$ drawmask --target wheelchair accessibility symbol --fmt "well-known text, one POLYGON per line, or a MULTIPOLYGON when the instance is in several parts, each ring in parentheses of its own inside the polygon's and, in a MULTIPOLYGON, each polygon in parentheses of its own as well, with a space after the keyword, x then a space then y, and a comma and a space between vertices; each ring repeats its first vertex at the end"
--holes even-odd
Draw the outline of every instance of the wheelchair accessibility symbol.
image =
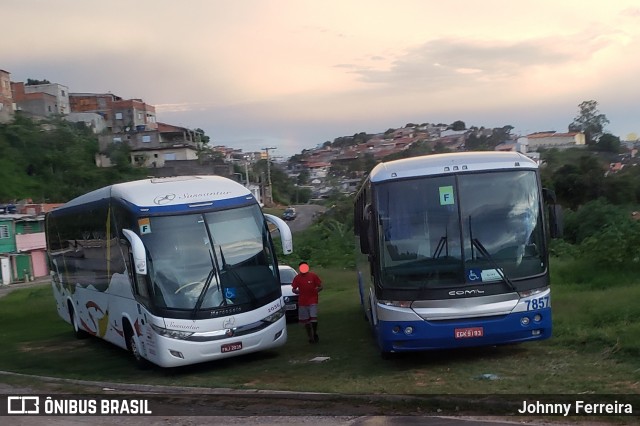
POLYGON ((236 296, 236 289, 234 288, 226 288, 225 291, 225 298, 230 299, 234 299, 236 296))
POLYGON ((482 281, 481 273, 480 270, 472 269, 471 268, 468 272, 467 279, 468 277, 468 281, 473 282, 478 281, 482 281))

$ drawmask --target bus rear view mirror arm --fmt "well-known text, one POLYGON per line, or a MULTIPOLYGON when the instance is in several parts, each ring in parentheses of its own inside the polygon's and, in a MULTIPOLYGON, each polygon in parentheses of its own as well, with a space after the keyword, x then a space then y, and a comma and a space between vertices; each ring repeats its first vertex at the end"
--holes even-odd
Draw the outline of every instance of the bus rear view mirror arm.
POLYGON ((137 274, 145 275, 147 274, 146 251, 144 245, 142 241, 138 235, 132 231, 128 229, 124 229, 122 230, 129 243, 130 243, 133 256, 134 266, 135 270, 137 274))
POLYGON ((267 221, 275 225, 278 229, 281 238, 283 254, 288 255, 292 253, 293 251, 292 235, 289 226, 283 220, 276 216, 269 214, 264 213, 264 216, 267 221))

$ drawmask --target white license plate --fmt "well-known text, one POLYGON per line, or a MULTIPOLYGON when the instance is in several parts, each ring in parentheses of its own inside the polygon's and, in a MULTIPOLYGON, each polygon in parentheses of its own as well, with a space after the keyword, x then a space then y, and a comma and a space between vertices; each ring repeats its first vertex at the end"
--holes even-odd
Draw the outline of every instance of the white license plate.
POLYGON ((240 350, 242 349, 242 342, 233 342, 235 343, 223 344, 221 347, 221 352, 224 353, 240 350))
POLYGON ((285 307, 286 310, 293 310, 297 309, 297 305, 295 304, 286 304, 285 307))

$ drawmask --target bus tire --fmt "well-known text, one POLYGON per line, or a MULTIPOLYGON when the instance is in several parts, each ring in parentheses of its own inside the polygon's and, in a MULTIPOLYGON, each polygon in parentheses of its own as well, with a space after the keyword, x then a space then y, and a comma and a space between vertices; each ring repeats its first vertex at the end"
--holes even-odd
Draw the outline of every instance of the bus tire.
POLYGON ((86 338, 90 335, 80 327, 79 321, 72 304, 69 301, 68 307, 71 324, 73 328, 74 336, 78 339, 82 339, 86 338))
POLYGON ((141 354, 139 349, 138 342, 133 331, 133 329, 128 320, 123 319, 123 321, 125 336, 127 349, 131 354, 136 367, 143 370, 149 368, 149 363, 141 354))

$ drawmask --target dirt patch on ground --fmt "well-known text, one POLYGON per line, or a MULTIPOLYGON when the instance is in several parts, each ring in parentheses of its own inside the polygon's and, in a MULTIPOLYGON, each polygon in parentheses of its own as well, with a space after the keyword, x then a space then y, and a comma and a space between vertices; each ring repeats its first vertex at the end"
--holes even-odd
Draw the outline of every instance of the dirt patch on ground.
POLYGON ((42 279, 35 281, 28 282, 22 283, 17 283, 6 285, 0 285, 0 298, 7 295, 13 291, 17 289, 29 288, 31 287, 40 286, 51 285, 50 279, 46 278, 47 279, 42 279))
POLYGON ((19 351, 27 353, 32 352, 47 353, 51 353, 61 351, 72 351, 77 348, 83 347, 88 345, 87 341, 67 341, 61 342, 57 340, 56 341, 52 341, 46 342, 40 342, 37 345, 30 342, 25 342, 19 346, 19 351))

